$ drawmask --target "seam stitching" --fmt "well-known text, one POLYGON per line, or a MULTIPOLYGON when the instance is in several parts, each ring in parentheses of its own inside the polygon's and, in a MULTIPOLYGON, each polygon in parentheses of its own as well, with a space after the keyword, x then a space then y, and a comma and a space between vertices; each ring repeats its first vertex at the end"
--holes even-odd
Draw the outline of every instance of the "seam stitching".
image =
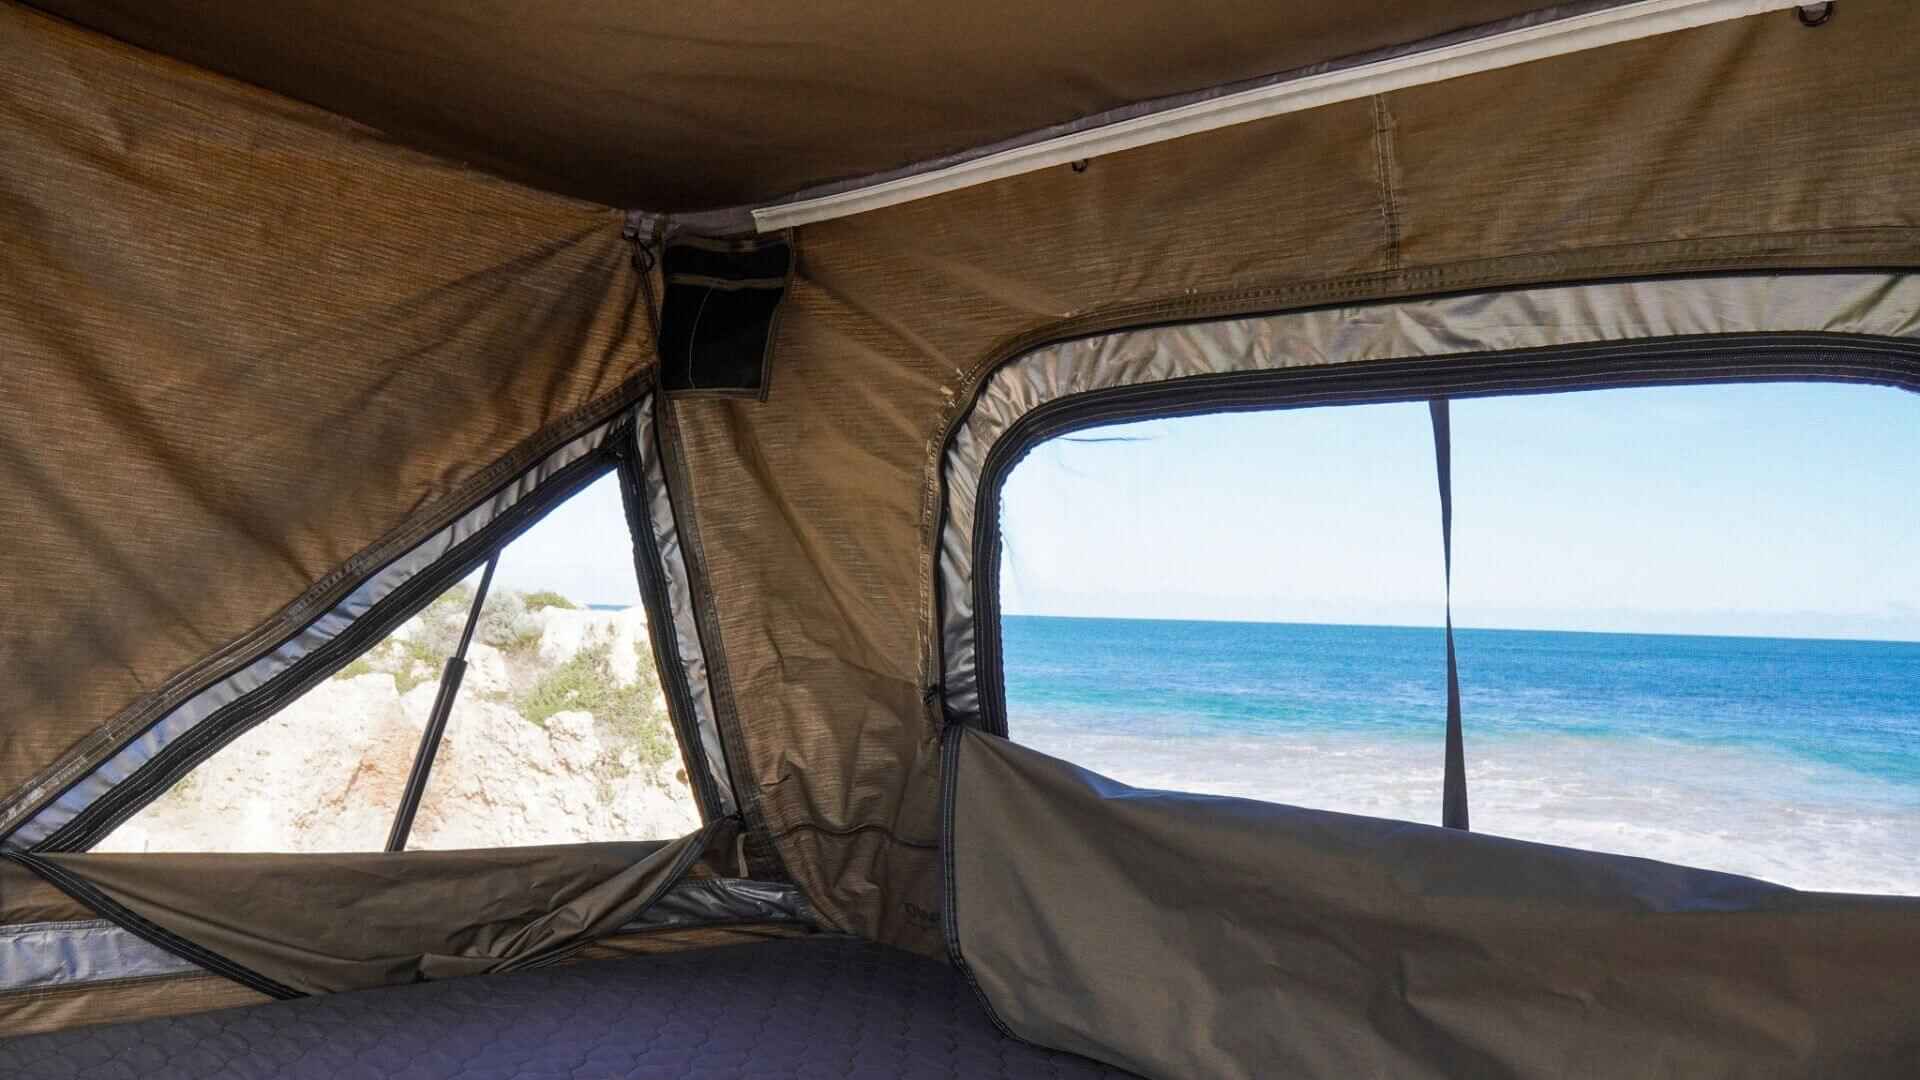
POLYGON ((1371 100, 1374 123, 1373 142, 1377 181, 1380 189, 1381 207, 1386 247, 1386 264, 1389 269, 1398 270, 1402 266, 1400 227, 1400 211, 1394 177, 1397 167, 1395 159, 1393 137, 1393 120, 1387 106, 1385 96, 1376 94, 1371 100))

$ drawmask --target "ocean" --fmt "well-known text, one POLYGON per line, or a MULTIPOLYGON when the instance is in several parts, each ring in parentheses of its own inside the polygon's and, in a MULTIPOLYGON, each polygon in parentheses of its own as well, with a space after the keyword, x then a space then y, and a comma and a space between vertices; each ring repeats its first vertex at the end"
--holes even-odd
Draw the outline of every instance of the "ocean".
MULTIPOLYGON (((1920 643, 1467 629, 1457 631, 1471 814, 1476 831, 1751 875, 1801 889, 1920 895, 1920 643)), ((1445 715, 1444 638, 1441 629, 1008 616, 1003 631, 1010 734, 1014 740, 1136 786, 1236 795, 1331 810, 1438 824, 1445 715)))

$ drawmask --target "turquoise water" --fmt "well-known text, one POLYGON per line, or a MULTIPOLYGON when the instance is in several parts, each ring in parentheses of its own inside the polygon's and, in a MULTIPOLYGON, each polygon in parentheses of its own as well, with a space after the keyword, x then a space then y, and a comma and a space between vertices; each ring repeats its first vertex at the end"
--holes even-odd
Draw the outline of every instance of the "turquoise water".
MULTIPOLYGON (((1805 888, 1920 893, 1920 643, 1477 630, 1461 630, 1457 636, 1474 823, 1484 831, 1754 874, 1805 888)), ((1008 616, 1003 626, 1011 736, 1127 782, 1238 795, 1420 821, 1437 821, 1444 708, 1444 640, 1440 629, 1008 616)))

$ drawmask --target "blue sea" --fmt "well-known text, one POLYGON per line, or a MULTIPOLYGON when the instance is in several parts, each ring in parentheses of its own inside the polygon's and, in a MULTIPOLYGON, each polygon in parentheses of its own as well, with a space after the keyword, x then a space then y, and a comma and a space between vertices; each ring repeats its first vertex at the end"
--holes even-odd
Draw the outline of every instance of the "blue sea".
MULTIPOLYGON (((1475 830, 1748 874, 1804 889, 1920 894, 1920 643, 1468 629, 1457 632, 1472 818, 1475 830)), ((1444 638, 1440 629, 1012 616, 1003 621, 1009 725, 1012 738, 1131 784, 1245 796, 1332 810, 1438 823, 1445 710, 1444 638)))

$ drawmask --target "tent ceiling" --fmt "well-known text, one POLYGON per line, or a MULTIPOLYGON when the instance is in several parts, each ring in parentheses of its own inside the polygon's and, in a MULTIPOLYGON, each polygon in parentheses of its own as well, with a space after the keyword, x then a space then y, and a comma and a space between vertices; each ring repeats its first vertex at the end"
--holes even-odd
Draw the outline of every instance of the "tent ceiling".
POLYGON ((1142 0, 1056 5, 1000 0, 876 9, 844 0, 801 4, 727 0, 706 4, 589 0, 569 5, 433 0, 374 5, 307 0, 262 4, 210 0, 37 0, 38 7, 138 45, 260 85, 362 122, 398 140, 547 189, 623 208, 681 212, 762 202, 814 185, 896 168, 1137 102, 1267 75, 1418 40, 1543 8, 1537 0, 1212 0, 1181 4, 1142 0))

